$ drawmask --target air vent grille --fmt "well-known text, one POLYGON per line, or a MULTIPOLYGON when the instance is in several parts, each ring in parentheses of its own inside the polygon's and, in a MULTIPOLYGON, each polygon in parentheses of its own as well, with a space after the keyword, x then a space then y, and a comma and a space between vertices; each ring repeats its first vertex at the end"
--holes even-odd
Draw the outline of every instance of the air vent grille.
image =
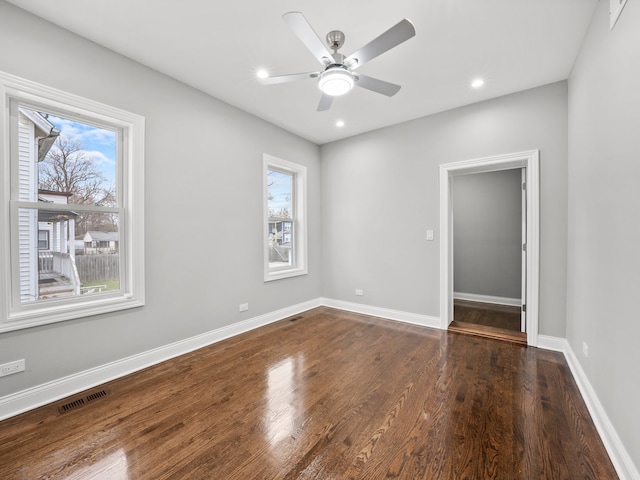
POLYGON ((84 406, 99 399, 106 397, 108 394, 107 390, 102 389, 97 391, 91 392, 81 397, 78 397, 66 402, 63 404, 58 406, 59 413, 66 413, 70 411, 84 406))
POLYGON ((100 390, 100 391, 89 394, 86 398, 88 402, 90 402, 104 397, 107 396, 107 392, 104 390, 100 390))
POLYGON ((80 407, 85 405, 84 399, 80 398, 64 404, 58 407, 59 412, 61 413, 65 413, 69 411, 80 407))

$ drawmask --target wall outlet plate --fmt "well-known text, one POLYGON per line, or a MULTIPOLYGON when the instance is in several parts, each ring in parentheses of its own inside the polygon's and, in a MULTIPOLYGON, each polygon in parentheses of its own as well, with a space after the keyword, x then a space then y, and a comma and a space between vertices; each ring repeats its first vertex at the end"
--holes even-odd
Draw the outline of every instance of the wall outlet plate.
POLYGON ((21 359, 16 361, 10 362, 0 365, 0 377, 17 373, 21 372, 25 370, 25 359, 21 359))

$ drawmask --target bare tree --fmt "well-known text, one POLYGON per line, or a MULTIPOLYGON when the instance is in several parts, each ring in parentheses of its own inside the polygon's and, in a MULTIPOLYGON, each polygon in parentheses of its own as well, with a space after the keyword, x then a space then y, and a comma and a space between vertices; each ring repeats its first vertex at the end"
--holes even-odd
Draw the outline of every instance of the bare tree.
MULTIPOLYGON (((113 206, 116 202, 115 188, 109 182, 96 165, 94 159, 86 154, 84 146, 78 141, 60 135, 46 157, 39 165, 39 189, 70 193, 69 203, 74 204, 104 206, 113 206)), ((89 213, 81 216, 76 223, 78 234, 83 234, 88 230, 100 230, 104 231, 115 230, 117 226, 112 214, 89 213)))

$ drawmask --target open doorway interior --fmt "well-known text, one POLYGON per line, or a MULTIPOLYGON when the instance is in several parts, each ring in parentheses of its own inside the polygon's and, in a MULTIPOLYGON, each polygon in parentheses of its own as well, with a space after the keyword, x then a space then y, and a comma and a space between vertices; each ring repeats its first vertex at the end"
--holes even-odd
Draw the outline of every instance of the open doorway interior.
POLYGON ((476 333, 486 331, 495 334, 503 333, 520 338, 526 342, 525 323, 523 310, 526 276, 526 251, 522 248, 526 238, 526 197, 523 193, 524 168, 512 168, 501 170, 452 176, 451 183, 453 250, 453 329, 471 330, 476 333))

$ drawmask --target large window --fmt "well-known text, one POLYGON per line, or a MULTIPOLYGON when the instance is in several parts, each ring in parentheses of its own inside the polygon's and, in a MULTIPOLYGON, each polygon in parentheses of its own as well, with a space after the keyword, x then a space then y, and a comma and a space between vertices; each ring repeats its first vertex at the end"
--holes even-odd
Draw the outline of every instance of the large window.
POLYGON ((265 154, 263 161, 264 204, 264 280, 269 281, 307 273, 306 222, 306 167, 265 154))
POLYGON ((4 234, 0 239, 1 262, 5 288, 1 289, 0 332, 144 305, 143 208, 144 119, 136 115, 18 78, 0 72, 2 114, 0 125, 5 147, 2 153, 2 209, 0 217, 4 234))

